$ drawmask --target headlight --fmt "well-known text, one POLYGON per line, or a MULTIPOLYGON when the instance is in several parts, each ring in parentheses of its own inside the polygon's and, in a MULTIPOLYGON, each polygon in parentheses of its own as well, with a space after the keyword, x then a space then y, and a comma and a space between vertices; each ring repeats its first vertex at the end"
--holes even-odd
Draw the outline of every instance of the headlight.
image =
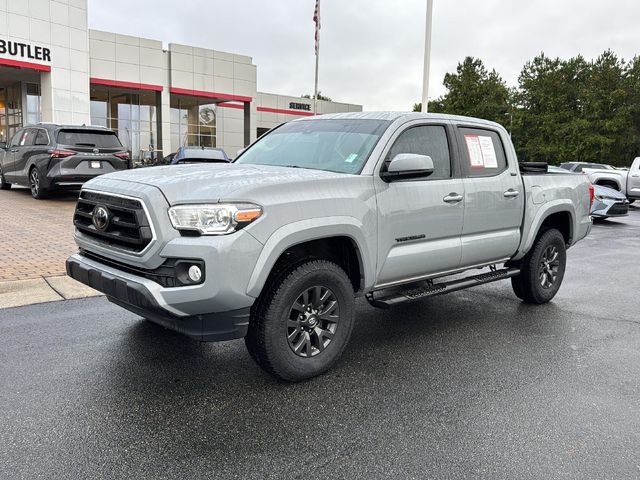
POLYGON ((179 230, 185 230, 196 231, 204 235, 222 235, 231 233, 262 216, 262 211, 261 207, 251 204, 211 204, 209 205, 180 205, 169 208, 169 216, 173 227, 179 230))

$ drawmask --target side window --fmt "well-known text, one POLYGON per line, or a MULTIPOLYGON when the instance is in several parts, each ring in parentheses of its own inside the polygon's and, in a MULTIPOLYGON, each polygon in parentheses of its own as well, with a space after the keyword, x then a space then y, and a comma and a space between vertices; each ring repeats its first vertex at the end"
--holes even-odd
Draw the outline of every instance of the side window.
POLYGON ((38 129, 35 139, 34 145, 44 145, 44 146, 48 145, 49 141, 48 135, 45 129, 38 129))
POLYGON ((20 141, 20 146, 30 146, 34 145, 35 138, 37 134, 37 129, 28 128, 23 136, 20 141))
POLYGON ((392 146, 385 160, 385 164, 383 168, 398 154, 403 153, 410 153, 430 156, 434 164, 434 173, 425 180, 444 179, 451 178, 451 160, 448 142, 445 127, 441 126, 432 125, 430 126, 420 126, 412 127, 401 133, 392 146))
POLYGON ((502 142, 498 133, 491 130, 459 127, 463 145, 462 160, 463 172, 469 177, 485 177, 494 176, 499 174, 506 170, 507 166, 506 158, 502 142))
POLYGON ((26 131, 24 130, 19 130, 19 131, 15 133, 11 140, 10 147, 15 147, 20 145, 21 140, 23 137, 26 131))

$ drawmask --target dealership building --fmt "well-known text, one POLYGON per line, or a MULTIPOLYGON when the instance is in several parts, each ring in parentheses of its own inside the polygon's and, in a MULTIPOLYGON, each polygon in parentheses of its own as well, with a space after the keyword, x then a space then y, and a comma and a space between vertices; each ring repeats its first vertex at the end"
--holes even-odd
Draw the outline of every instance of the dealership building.
MULTIPOLYGON (((89 29, 87 25, 87 0, 0 0, 0 141, 7 141, 22 126, 39 122, 100 125, 115 130, 135 161, 139 162, 172 152, 184 145, 223 147, 231 157, 265 131, 283 122, 314 114, 312 99, 257 92, 257 67, 250 56, 191 46, 170 43, 165 47, 161 41, 89 29)), ((336 102, 318 101, 317 114, 361 111, 363 106, 336 102)))

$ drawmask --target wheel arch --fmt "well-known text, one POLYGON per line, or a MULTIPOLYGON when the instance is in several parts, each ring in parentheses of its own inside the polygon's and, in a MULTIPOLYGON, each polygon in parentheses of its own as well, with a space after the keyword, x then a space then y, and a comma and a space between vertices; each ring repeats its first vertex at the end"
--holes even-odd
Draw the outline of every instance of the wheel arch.
POLYGON ((356 293, 362 295, 371 284, 374 269, 370 262, 372 258, 362 227, 354 217, 326 217, 317 219, 304 220, 283 226, 271 235, 265 244, 255 266, 247 287, 247 294, 257 298, 271 275, 283 266, 298 263, 306 258, 320 258, 333 261, 343 268, 351 280, 356 293))
POLYGON ((535 241, 543 231, 550 228, 554 228, 560 231, 568 248, 573 242, 576 229, 576 215, 574 207, 569 200, 561 201, 550 202, 538 211, 532 221, 528 231, 523 233, 523 239, 517 254, 514 256, 513 260, 520 260, 531 249, 535 241))

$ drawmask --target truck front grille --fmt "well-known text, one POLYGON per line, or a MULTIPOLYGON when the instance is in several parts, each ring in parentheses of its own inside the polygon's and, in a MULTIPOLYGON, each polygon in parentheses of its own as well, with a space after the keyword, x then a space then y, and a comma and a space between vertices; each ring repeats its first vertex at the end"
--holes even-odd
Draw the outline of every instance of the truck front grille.
POLYGON ((142 252, 153 239, 152 230, 141 201, 135 199, 90 191, 83 190, 80 195, 74 215, 74 225, 82 233, 110 246, 116 247, 134 253, 142 252))

